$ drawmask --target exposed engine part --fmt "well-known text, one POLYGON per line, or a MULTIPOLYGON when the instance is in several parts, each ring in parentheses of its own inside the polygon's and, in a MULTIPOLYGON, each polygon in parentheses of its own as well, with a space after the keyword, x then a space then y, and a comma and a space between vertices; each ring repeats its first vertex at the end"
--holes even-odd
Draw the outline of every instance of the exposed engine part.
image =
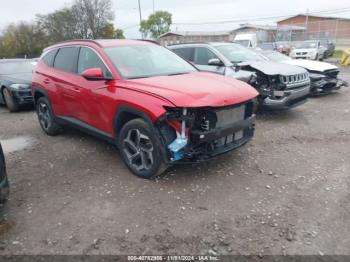
POLYGON ((160 126, 160 132, 168 150, 167 155, 170 161, 174 161, 197 162, 231 150, 240 146, 250 140, 254 132, 254 119, 255 101, 253 100, 238 105, 216 108, 209 107, 184 109, 185 108, 167 108, 167 113, 162 119, 162 123, 168 127, 160 126))
POLYGON ((186 136, 186 122, 185 118, 187 115, 187 109, 185 108, 183 108, 182 113, 182 117, 183 117, 181 129, 181 134, 178 134, 177 132, 177 137, 168 147, 172 154, 173 155, 172 160, 175 161, 181 160, 183 157, 183 153, 180 152, 180 150, 184 148, 187 144, 188 143, 188 139, 186 136))

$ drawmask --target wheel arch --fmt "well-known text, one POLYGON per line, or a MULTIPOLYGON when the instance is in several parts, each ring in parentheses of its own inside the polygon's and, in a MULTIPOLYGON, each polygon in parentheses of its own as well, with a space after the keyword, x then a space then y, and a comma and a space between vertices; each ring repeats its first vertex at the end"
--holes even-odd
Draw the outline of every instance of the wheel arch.
POLYGON ((34 105, 36 105, 38 100, 40 99, 38 98, 45 97, 46 97, 50 102, 49 97, 45 90, 39 89, 34 89, 33 100, 34 98, 34 105))
POLYGON ((153 123, 150 117, 144 112, 140 110, 134 108, 127 105, 122 105, 120 106, 119 106, 116 113, 115 114, 113 122, 114 136, 117 137, 120 131, 125 124, 131 120, 138 118, 140 118, 144 120, 153 127, 153 123))

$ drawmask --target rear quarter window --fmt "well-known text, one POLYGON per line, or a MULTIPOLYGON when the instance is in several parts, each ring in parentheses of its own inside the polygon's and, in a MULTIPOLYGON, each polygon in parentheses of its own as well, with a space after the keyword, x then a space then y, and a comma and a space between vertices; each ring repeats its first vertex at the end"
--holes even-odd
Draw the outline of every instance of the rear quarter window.
POLYGON ((79 47, 66 47, 59 49, 54 61, 54 68, 61 70, 66 72, 77 73, 77 67, 79 52, 79 47))
POLYGON ((53 67, 54 61, 56 55, 58 50, 56 49, 54 50, 52 50, 48 52, 43 56, 42 60, 47 66, 52 67, 53 67))

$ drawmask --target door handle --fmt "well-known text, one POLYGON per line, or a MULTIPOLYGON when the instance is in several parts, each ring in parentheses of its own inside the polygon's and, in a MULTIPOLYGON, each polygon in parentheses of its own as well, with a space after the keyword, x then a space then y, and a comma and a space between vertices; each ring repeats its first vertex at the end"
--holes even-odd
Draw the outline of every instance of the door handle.
POLYGON ((47 78, 42 81, 46 84, 49 84, 50 82, 51 81, 47 78))
POLYGON ((76 87, 74 87, 71 89, 75 92, 80 93, 81 92, 80 88, 76 87))

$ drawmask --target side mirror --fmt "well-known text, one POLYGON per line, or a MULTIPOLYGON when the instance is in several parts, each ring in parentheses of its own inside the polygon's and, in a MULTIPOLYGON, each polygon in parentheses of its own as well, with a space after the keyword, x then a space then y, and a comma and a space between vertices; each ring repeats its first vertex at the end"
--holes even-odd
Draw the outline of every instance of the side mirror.
POLYGON ((208 61, 208 65, 217 66, 222 66, 223 64, 224 63, 217 58, 213 58, 208 61))
POLYGON ((105 77, 103 72, 101 68, 91 68, 86 70, 81 73, 81 76, 88 80, 93 81, 106 80, 110 80, 110 78, 105 77))

